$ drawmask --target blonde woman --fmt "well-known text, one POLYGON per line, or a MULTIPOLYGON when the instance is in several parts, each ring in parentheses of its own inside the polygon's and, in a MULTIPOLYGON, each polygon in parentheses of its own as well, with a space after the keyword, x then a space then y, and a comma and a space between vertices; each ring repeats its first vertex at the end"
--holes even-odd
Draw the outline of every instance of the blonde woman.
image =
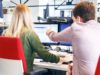
POLYGON ((41 43, 38 37, 34 31, 33 32, 32 25, 33 25, 32 22, 31 14, 29 9, 26 5, 22 4, 18 4, 20 5, 17 5, 15 9, 12 17, 12 21, 10 26, 9 27, 6 31, 4 31, 3 35, 6 36, 13 37, 17 37, 21 38, 22 43, 24 48, 24 51, 27 63, 27 68, 28 68, 27 72, 30 72, 32 70, 33 66, 33 62, 35 54, 36 51, 38 54, 44 61, 55 62, 55 63, 59 62, 60 58, 54 55, 49 53, 44 47, 41 43))

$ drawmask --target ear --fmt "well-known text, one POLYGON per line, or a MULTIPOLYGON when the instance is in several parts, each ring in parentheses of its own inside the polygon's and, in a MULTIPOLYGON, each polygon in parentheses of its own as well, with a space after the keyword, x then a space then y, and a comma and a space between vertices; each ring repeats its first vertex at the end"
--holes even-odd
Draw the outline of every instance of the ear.
POLYGON ((77 22, 83 22, 83 19, 79 16, 77 16, 77 22))
POLYGON ((83 22, 82 18, 79 16, 75 17, 73 16, 72 18, 74 22, 83 22))

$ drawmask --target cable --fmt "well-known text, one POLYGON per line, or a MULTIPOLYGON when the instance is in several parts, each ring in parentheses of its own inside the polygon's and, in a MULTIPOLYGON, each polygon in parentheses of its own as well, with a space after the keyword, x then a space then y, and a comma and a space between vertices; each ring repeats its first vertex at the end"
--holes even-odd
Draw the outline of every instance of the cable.
POLYGON ((26 0, 24 3, 24 4, 28 2, 30 0, 26 0))
POLYGON ((15 1, 10 0, 10 2, 16 5, 18 4, 14 2, 15 1))

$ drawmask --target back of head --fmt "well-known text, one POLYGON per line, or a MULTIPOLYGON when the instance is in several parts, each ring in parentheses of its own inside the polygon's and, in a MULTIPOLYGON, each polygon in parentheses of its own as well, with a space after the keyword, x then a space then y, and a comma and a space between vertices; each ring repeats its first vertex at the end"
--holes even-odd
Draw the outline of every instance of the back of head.
POLYGON ((32 24, 32 18, 30 17, 32 17, 29 9, 26 5, 22 4, 18 4, 15 9, 13 13, 12 20, 11 19, 11 24, 7 30, 6 32, 8 33, 5 33, 6 35, 11 36, 20 36, 20 34, 24 28, 29 29, 31 28, 32 24))
MULTIPOLYGON (((19 23, 22 23, 24 27, 31 27, 32 19, 31 17, 33 17, 31 16, 31 13, 29 9, 25 4, 20 4, 16 6, 15 10, 13 15, 13 18, 15 18, 15 21, 17 21, 17 24, 19 22, 19 23)), ((13 20, 14 20, 14 19, 13 20)))
POLYGON ((76 6, 73 10, 73 15, 76 19, 77 16, 80 16, 83 20, 83 22, 86 22, 90 20, 94 20, 95 18, 95 8, 93 3, 92 2, 84 1, 82 2, 81 2, 78 4, 76 6))

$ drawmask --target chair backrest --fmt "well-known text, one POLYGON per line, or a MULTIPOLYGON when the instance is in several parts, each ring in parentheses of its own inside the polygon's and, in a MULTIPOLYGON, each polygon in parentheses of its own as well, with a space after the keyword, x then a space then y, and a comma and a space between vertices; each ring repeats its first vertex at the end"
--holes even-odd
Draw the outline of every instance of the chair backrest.
POLYGON ((27 69, 26 62, 24 55, 23 48, 21 42, 22 41, 18 38, 12 37, 6 37, 0 36, 0 75, 24 75, 24 73, 25 73, 27 69))
POLYGON ((100 75, 100 55, 99 57, 96 69, 95 74, 96 75, 100 75))

